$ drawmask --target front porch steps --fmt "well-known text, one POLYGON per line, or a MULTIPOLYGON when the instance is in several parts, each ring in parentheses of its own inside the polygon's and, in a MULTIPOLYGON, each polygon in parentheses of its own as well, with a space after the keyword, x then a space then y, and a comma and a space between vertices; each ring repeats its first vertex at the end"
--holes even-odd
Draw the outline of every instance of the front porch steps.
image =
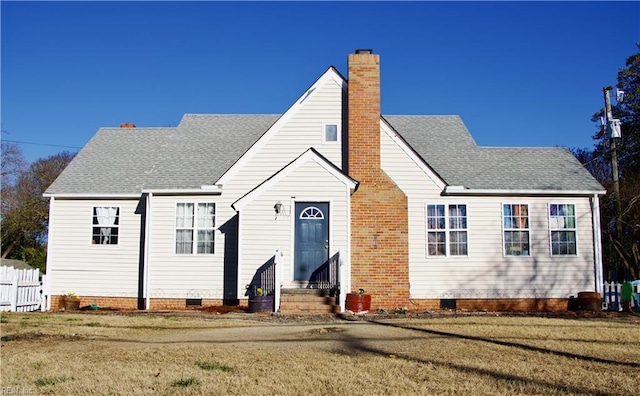
POLYGON ((339 307, 337 304, 336 297, 330 295, 329 290, 319 289, 281 289, 280 312, 291 314, 322 314, 339 312, 339 307))

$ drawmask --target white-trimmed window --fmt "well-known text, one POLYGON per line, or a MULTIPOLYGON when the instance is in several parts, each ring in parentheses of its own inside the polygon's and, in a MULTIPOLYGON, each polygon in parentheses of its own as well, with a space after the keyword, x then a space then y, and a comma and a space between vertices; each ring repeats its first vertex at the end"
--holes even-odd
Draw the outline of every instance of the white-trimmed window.
POLYGON ((551 251, 551 255, 577 255, 577 231, 575 209, 575 204, 549 204, 549 220, 551 251))
POLYGON ((467 210, 465 204, 452 204, 448 205, 440 204, 427 204, 427 256, 463 256, 468 254, 467 225, 467 210))
POLYGON ((530 256, 530 229, 528 209, 528 204, 503 204, 503 231, 504 253, 507 256, 530 256))
POLYGON ((177 203, 176 208, 176 227, 175 250, 176 254, 214 254, 215 208, 215 203, 177 203))
POLYGON ((92 222, 92 244, 97 245, 118 245, 119 225, 119 207, 93 207, 92 222))
POLYGON ((323 123, 323 142, 339 142, 340 140, 340 132, 339 127, 337 123, 323 123))

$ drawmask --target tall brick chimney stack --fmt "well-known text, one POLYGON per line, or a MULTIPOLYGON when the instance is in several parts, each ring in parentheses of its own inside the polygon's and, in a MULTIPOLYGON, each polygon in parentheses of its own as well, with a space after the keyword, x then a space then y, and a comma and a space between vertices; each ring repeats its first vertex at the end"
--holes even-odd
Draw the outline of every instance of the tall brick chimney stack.
POLYGON ((370 50, 356 50, 356 54, 349 54, 348 63, 348 145, 349 149, 348 164, 348 173, 362 183, 371 178, 377 178, 380 168, 380 82, 379 55, 372 54, 370 50))
POLYGON ((359 182, 358 190, 351 196, 351 284, 354 291, 362 287, 368 293, 373 295, 372 308, 384 308, 391 309, 407 305, 409 301, 408 211, 407 197, 398 187, 381 169, 380 154, 381 119, 380 102, 380 62, 379 55, 373 54, 371 50, 356 50, 356 54, 349 54, 348 62, 348 174, 359 182))

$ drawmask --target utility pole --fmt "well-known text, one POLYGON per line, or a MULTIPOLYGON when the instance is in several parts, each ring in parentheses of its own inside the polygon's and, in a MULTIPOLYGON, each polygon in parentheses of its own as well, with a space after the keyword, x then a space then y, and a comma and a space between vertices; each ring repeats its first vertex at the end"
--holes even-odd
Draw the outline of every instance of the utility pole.
MULTIPOLYGON (((610 140, 612 169, 613 191, 616 210, 616 237, 618 242, 622 244, 622 211, 620 199, 617 153, 617 142, 618 136, 612 132, 614 127, 612 124, 613 118, 610 97, 611 85, 603 88, 605 107, 606 127, 610 134, 610 140)), ((620 269, 618 264, 616 267, 617 273, 620 269)), ((620 281, 620 274, 618 273, 617 276, 620 281)), ((619 259, 615 261, 619 264, 619 259)))

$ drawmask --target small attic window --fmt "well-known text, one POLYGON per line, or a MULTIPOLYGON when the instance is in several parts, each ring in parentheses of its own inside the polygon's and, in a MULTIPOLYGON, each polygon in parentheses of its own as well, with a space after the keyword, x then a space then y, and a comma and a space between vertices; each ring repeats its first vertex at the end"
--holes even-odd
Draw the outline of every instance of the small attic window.
POLYGON ((338 124, 334 123, 323 123, 323 142, 338 142, 340 137, 338 136, 340 135, 339 131, 338 124))

